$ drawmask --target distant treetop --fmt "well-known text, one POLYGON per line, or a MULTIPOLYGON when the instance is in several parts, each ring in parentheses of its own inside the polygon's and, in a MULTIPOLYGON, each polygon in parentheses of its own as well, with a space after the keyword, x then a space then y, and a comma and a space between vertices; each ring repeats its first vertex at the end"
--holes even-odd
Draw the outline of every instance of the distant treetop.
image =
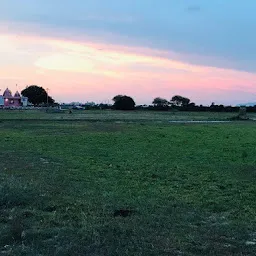
POLYGON ((49 96, 44 88, 36 85, 30 85, 32 86, 27 86, 26 89, 22 90, 21 94, 26 97, 27 97, 29 102, 35 105, 44 104, 48 102, 49 104, 53 104, 55 101, 49 96))
POLYGON ((125 95, 117 95, 112 99, 114 102, 113 108, 117 110, 134 110, 135 108, 135 104, 134 100, 130 97, 125 95))

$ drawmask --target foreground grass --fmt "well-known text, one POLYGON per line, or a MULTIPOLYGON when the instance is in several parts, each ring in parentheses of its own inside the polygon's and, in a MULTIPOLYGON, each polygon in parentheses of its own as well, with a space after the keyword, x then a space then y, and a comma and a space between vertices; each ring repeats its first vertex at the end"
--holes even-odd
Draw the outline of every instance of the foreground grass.
POLYGON ((249 122, 241 123, 206 125, 175 125, 135 123, 131 124, 75 122, 67 121, 14 121, 0 122, 0 179, 0 253, 7 255, 256 255, 256 176, 255 161, 256 149, 255 124, 249 122))

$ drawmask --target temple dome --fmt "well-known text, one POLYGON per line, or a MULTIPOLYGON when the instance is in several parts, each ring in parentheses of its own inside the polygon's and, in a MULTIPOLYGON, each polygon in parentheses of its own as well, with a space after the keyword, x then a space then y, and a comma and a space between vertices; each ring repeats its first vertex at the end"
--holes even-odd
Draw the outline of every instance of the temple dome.
POLYGON ((16 91, 16 94, 15 92, 14 97, 20 97, 20 95, 18 91, 16 91))
POLYGON ((12 93, 11 92, 8 88, 4 91, 3 96, 6 97, 12 97, 12 93))

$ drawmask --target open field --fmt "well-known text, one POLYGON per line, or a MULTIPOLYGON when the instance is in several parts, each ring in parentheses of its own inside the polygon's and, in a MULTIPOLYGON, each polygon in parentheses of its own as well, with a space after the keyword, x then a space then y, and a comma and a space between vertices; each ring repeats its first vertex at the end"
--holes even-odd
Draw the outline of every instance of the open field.
MULTIPOLYGON (((213 112, 184 112, 170 111, 166 112, 152 111, 124 111, 102 110, 103 111, 95 110, 74 110, 72 114, 68 114, 68 110, 63 111, 60 113, 46 113, 45 110, 0 110, 0 120, 22 120, 26 119, 33 120, 73 120, 96 121, 136 121, 136 122, 140 121, 155 122, 160 121, 164 122, 172 120, 226 120, 238 114, 234 113, 220 112, 219 113, 213 112)), ((256 113, 248 113, 248 117, 256 119, 256 113)))
POLYGON ((21 112, 17 111, 0 111, 0 255, 152 255, 256 255, 256 122, 235 122, 223 124, 168 124, 167 120, 226 120, 231 114, 219 113, 170 113, 146 112, 128 113, 109 111, 95 111, 68 113, 21 112))

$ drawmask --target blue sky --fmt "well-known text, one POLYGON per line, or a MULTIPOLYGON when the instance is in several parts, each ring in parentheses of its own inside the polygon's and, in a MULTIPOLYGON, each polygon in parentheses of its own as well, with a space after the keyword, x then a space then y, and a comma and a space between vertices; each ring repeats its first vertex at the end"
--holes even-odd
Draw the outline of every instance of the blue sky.
MULTIPOLYGON (((31 23, 52 28, 49 33, 55 33, 58 28, 66 31, 65 36, 72 34, 79 36, 94 35, 99 36, 106 33, 113 34, 113 38, 105 39, 114 42, 118 36, 121 43, 147 45, 155 48, 195 54, 202 54, 210 56, 218 56, 224 59, 224 65, 226 60, 237 63, 229 64, 233 67, 255 72, 256 66, 256 35, 255 31, 256 21, 256 1, 252 0, 243 1, 239 0, 216 0, 212 1, 198 0, 163 0, 159 1, 151 0, 133 0, 125 1, 111 0, 107 1, 91 0, 76 0, 72 1, 64 0, 57 0, 53 1, 47 0, 2 0, 0 6, 0 20, 31 23)), ((219 66, 223 63, 213 63, 219 66)))
POLYGON ((179 60, 191 64, 243 71, 252 73, 256 72, 256 35, 255 31, 256 25, 256 0, 216 0, 212 1, 200 0, 133 0, 125 1, 111 0, 107 1, 93 0, 53 0, 2 0, 0 4, 0 22, 6 26, 9 33, 16 34, 24 33, 47 37, 65 39, 83 42, 90 38, 97 42, 134 47, 143 47, 165 52, 167 57, 169 52, 179 54, 179 60))

